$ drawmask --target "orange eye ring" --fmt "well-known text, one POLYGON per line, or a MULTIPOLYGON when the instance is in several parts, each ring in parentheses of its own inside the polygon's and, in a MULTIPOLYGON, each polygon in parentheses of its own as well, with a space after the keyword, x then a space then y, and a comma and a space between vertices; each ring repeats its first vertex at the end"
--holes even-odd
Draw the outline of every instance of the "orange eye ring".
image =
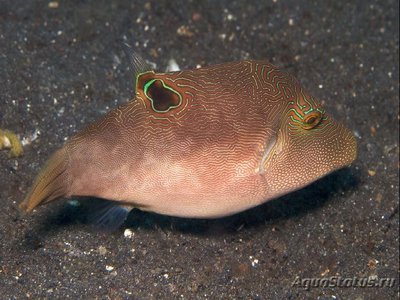
POLYGON ((307 129, 308 130, 313 128, 319 124, 322 118, 322 114, 320 111, 316 110, 314 110, 306 115, 304 118, 302 126, 303 129, 307 129))

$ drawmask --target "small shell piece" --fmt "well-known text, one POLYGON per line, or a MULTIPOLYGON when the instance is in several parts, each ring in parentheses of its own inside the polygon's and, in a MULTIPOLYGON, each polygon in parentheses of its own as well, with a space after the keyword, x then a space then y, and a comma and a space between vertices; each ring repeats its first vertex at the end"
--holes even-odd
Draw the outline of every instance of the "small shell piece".
POLYGON ((10 149, 10 157, 18 157, 22 155, 23 153, 23 148, 21 143, 19 139, 16 134, 8 130, 4 130, 0 129, 0 150, 5 149, 10 149))

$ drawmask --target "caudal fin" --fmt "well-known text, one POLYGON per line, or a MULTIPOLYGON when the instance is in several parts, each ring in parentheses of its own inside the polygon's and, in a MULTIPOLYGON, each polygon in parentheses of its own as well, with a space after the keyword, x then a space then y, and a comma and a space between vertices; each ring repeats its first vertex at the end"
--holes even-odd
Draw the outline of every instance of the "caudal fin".
POLYGON ((43 204, 60 197, 67 195, 69 188, 69 180, 67 171, 68 163, 68 157, 65 149, 61 148, 54 153, 48 160, 43 168, 37 176, 31 189, 27 196, 19 206, 20 209, 26 212, 31 212, 36 207, 41 204, 43 204))

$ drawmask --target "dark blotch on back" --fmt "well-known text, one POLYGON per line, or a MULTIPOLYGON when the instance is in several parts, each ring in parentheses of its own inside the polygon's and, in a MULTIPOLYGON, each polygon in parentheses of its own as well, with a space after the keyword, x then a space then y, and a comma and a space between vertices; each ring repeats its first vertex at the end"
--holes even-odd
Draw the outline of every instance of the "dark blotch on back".
POLYGON ((155 80, 149 87, 147 93, 151 98, 153 100, 153 104, 154 108, 158 111, 166 111, 170 108, 174 106, 178 106, 180 101, 179 97, 177 94, 170 90, 166 88, 160 80, 155 80))

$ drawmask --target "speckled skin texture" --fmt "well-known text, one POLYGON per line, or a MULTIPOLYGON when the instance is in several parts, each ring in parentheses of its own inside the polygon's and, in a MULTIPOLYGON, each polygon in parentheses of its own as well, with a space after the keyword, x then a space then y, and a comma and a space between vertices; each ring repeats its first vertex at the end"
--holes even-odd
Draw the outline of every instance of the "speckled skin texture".
POLYGON ((349 277, 394 277, 398 281, 398 28, 398 4, 394 1, 360 1, 350 4, 301 1, 279 1, 270 3, 221 1, 213 4, 197 1, 188 4, 153 1, 138 3, 100 1, 80 3, 60 2, 58 8, 49 8, 48 2, 2 1, 0 5, 0 80, 3 86, 0 104, 0 128, 10 130, 27 139, 23 158, 10 159, 6 151, 0 152, 0 197, 2 204, 0 215, 0 288, 3 298, 75 298, 79 297, 118 298, 236 298, 321 298, 395 299, 398 288, 312 288, 308 291, 291 285, 295 278, 340 276, 349 277), (300 191, 233 217, 213 221, 180 219, 133 211, 121 230, 111 234, 92 231, 84 221, 89 208, 84 204, 78 207, 61 202, 45 207, 29 217, 20 218, 16 205, 27 192, 32 179, 51 152, 60 147, 66 138, 114 107, 132 98, 132 78, 120 43, 124 39, 137 45, 161 71, 170 59, 174 58, 182 69, 250 58, 267 60, 288 70, 318 99, 335 118, 344 123, 356 134, 359 147, 359 157, 353 167, 337 172, 300 191), (40 138, 28 143, 36 129, 40 131, 40 138), (125 227, 134 231, 133 238, 123 234, 125 227))

